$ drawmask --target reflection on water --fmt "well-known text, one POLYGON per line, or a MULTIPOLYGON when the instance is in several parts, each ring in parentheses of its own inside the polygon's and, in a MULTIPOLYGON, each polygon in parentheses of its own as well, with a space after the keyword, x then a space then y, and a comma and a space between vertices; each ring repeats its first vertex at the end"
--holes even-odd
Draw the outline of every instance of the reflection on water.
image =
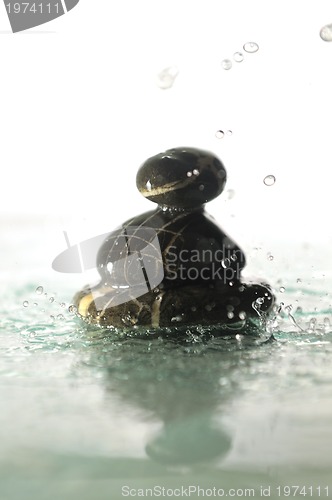
MULTIPOLYGON (((204 338, 193 334, 182 340, 155 338, 151 339, 121 338, 113 332, 105 332, 97 328, 88 330, 63 306, 60 299, 50 302, 39 293, 39 307, 34 306, 36 286, 20 291, 8 306, 0 326, 1 343, 0 388, 1 407, 0 420, 0 482, 9 498, 29 498, 27 483, 31 486, 31 498, 41 499, 39 491, 45 491, 53 484, 54 497, 65 496, 71 487, 69 498, 91 498, 94 484, 103 498, 121 498, 121 485, 130 483, 134 487, 161 483, 171 485, 190 481, 210 487, 216 484, 242 488, 252 485, 258 490, 262 484, 277 486, 281 481, 326 482, 332 465, 331 457, 332 433, 331 428, 332 408, 330 397, 332 385, 331 356, 332 352, 331 313, 328 303, 320 302, 321 310, 310 311, 302 299, 302 310, 287 309, 287 301, 269 327, 275 339, 258 344, 255 338, 204 338), (61 310, 65 319, 56 319, 61 310), (22 307, 25 300, 29 300, 29 307, 22 307)), ((311 292, 308 303, 321 296, 311 292)))

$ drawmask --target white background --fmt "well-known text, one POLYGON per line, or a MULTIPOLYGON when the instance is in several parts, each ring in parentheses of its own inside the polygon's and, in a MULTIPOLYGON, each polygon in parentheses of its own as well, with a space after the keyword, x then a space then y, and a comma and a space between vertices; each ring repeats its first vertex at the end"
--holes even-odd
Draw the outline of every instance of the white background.
POLYGON ((228 172, 228 189, 234 189, 235 197, 230 201, 225 194, 208 205, 207 209, 229 233, 245 248, 266 242, 307 243, 331 244, 331 189, 332 43, 324 42, 319 35, 321 27, 332 22, 331 2, 294 0, 265 1, 183 0, 130 0, 119 2, 108 0, 82 0, 72 11, 52 22, 25 32, 12 34, 4 5, 0 3, 1 76, 0 85, 0 166, 1 170, 0 207, 3 235, 19 221, 42 221, 41 226, 56 221, 54 256, 64 248, 63 230, 67 230, 72 242, 110 230, 131 216, 153 208, 152 203, 143 199, 134 186, 136 170, 146 158, 168 148, 184 145, 211 149, 223 160, 228 172), (260 48, 256 54, 246 54, 243 63, 234 62, 231 71, 222 70, 221 60, 232 57, 248 41, 257 42, 260 48), (155 82, 158 71, 170 65, 179 67, 179 74, 172 89, 161 90, 155 82), (270 187, 264 186, 263 179, 268 174, 275 174, 276 184, 270 187), (216 139, 215 131, 232 129, 232 136, 216 139))

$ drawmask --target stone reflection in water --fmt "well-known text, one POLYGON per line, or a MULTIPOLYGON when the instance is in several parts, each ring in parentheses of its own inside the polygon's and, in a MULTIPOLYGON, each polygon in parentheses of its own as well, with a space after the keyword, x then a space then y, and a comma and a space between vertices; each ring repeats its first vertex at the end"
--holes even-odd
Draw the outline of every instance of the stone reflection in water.
POLYGON ((134 426, 137 413, 149 419, 163 423, 163 428, 155 435, 149 436, 145 448, 146 454, 154 461, 170 466, 187 466, 218 461, 227 455, 231 447, 231 435, 223 423, 222 414, 233 395, 236 377, 230 378, 242 355, 234 338, 206 344, 189 342, 181 344, 159 339, 150 342, 134 339, 114 343, 99 353, 95 352, 91 360, 93 364, 97 363, 104 374, 106 391, 119 396, 132 413, 134 426), (221 384, 221 379, 227 383, 221 384))

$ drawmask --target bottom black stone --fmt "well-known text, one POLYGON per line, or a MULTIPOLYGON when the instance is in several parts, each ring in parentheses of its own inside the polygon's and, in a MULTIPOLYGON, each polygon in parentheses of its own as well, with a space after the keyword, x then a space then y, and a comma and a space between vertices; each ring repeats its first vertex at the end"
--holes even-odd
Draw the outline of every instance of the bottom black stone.
POLYGON ((127 328, 142 327, 150 328, 203 326, 224 325, 226 330, 243 333, 249 324, 270 312, 274 304, 274 297, 268 284, 261 283, 235 283, 219 287, 215 285, 199 286, 184 286, 169 290, 156 289, 142 295, 135 293, 135 289, 131 289, 132 299, 121 303, 122 290, 105 286, 101 284, 91 288, 87 288, 78 293, 74 299, 79 314, 93 324, 97 324, 103 327, 127 328))

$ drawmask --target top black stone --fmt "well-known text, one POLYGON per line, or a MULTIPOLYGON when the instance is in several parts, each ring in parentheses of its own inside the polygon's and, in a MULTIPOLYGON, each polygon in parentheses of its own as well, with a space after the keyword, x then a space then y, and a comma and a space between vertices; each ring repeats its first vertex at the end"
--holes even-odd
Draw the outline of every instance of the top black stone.
POLYGON ((223 191, 226 181, 227 174, 224 166, 220 160, 208 151, 188 147, 172 148, 145 161, 138 171, 136 180, 137 188, 146 198, 163 206, 185 209, 191 209, 201 206, 215 198, 223 191))

